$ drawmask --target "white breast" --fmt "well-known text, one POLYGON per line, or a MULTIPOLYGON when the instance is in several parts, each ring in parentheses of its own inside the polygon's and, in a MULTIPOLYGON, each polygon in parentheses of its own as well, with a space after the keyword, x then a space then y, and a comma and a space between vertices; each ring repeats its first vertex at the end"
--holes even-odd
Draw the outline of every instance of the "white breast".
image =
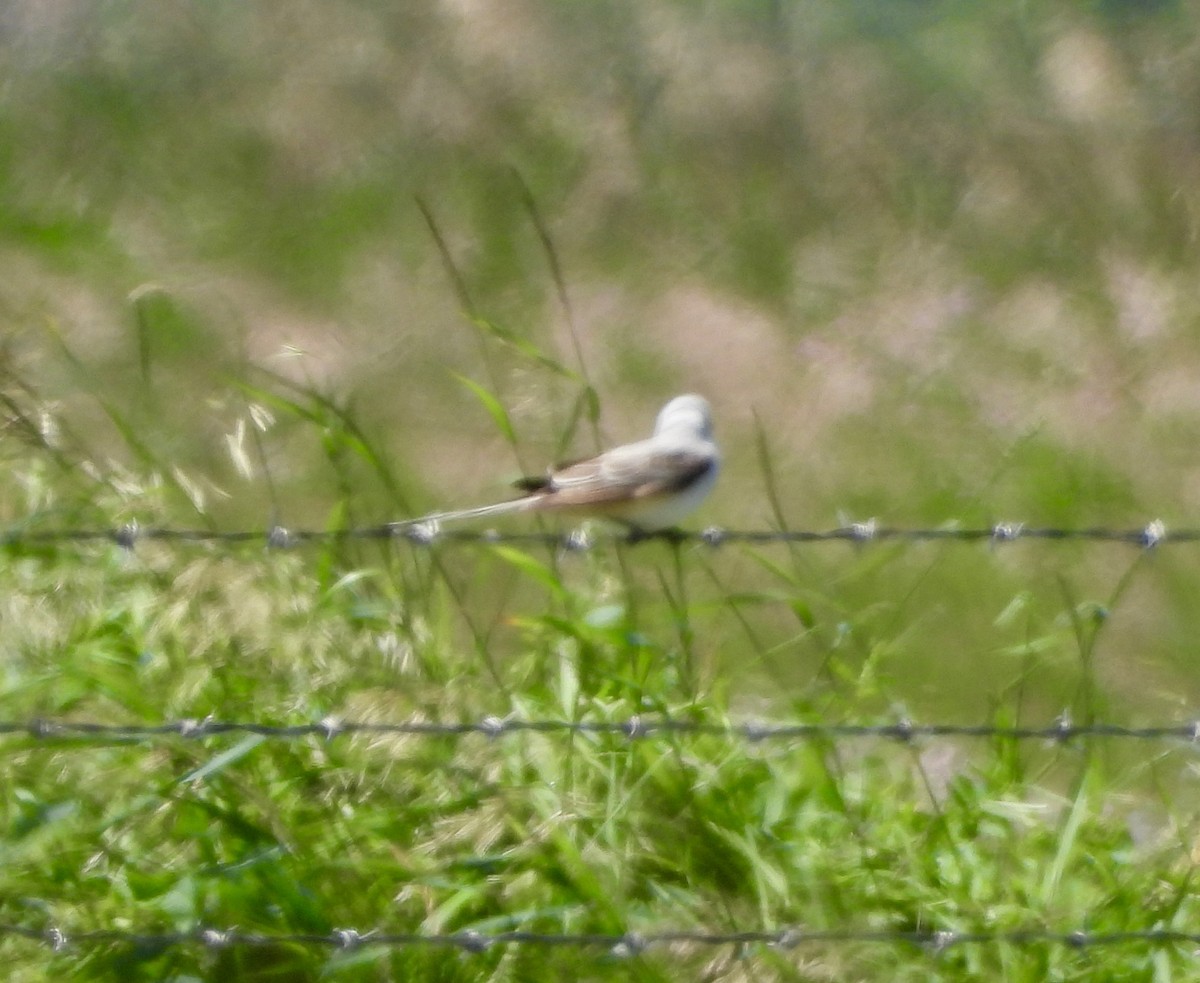
POLYGON ((630 502, 628 509, 622 509, 618 517, 644 531, 655 531, 674 527, 694 511, 710 494, 718 477, 719 465, 716 461, 708 471, 684 489, 676 493, 630 502))

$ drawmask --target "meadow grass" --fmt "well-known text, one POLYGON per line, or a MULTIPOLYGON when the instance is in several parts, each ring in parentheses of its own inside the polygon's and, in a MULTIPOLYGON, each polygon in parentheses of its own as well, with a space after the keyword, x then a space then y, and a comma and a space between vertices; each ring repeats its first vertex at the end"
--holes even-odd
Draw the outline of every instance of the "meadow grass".
MULTIPOLYGON (((1196 175, 1195 31, 1182 4, 958 5, 818 1, 808 4, 442 4, 176 5, 65 5, 61 20, 14 2, 0 49, 0 246, 11 274, 0 285, 0 521, 17 532, 141 526, 344 529, 482 501, 513 474, 641 432, 666 394, 698 388, 712 398, 727 465, 699 522, 784 529, 866 520, 895 525, 1196 525, 1196 175)), ((1196 773, 1192 748, 1165 741, 754 740, 709 734, 215 736, 112 740, 39 736, 36 728, 3 735, 0 924, 66 932, 180 930, 606 933, 697 931, 1195 931, 1196 773)), ((862 723, 1188 722, 1200 697, 1193 549, 1069 543, 709 546, 603 543, 586 553, 525 546, 335 540, 296 548, 23 540, 0 546, 0 720, 129 723, 208 718, 252 722, 529 720, 862 723)), ((202 947, 118 942, 52 946, 0 934, 8 977, 146 980, 1179 980, 1195 977, 1195 954, 1183 945, 982 942, 942 948, 887 940, 610 951, 607 947, 202 947)))
MULTIPOLYGON (((561 734, 317 736, 284 740, 245 735, 117 741, 15 735, 4 737, 5 830, 0 922, 74 932, 106 927, 153 933, 233 926, 246 931, 327 934, 341 928, 403 932, 651 933, 660 930, 1062 931, 1186 930, 1194 924, 1185 749, 1093 739, 1067 745, 812 740, 758 743, 734 736, 561 734)), ((915 630, 885 583, 911 583, 907 605, 937 619, 919 584, 932 565, 948 578, 1012 578, 995 550, 875 546, 818 558, 784 546, 720 550, 655 542, 562 554, 501 544, 332 543, 279 551, 247 546, 29 544, 9 544, 2 567, 4 718, 123 723, 212 718, 284 724, 322 720, 477 722, 488 716, 604 723, 643 715, 717 724, 743 721, 892 722, 922 695, 890 671, 915 630)), ((1097 951, 1047 942, 970 944, 937 950, 896 942, 811 943, 794 949, 675 946, 626 955, 584 947, 498 946, 484 951, 363 945, 343 952, 296 944, 260 948, 89 944, 61 949, 7 936, 0 944, 12 978, 231 979, 1039 979, 1187 978, 1192 956, 1179 948, 1132 943, 1097 951)), ((1106 716, 1092 655, 1124 591, 1094 601, 1070 596, 1069 561, 1057 565, 1057 585, 1019 593, 996 623, 1000 632, 1042 604, 1063 616, 1044 637, 1026 637, 1001 664, 955 686, 976 698, 950 717, 967 722, 1048 721, 1036 691, 1071 692, 1074 720, 1106 716)), ((12 509, 37 530, 86 525, 187 523, 193 501, 162 461, 143 457, 144 472, 113 472, 44 445, 34 430, 7 462, 12 509)), ((350 452, 388 484, 386 459, 345 413, 318 394, 276 391, 273 407, 312 426, 334 459, 350 452)), ((336 526, 358 512, 349 484, 329 519, 336 526)), ((930 653, 929 681, 945 677, 945 653, 930 653)), ((1145 561, 1124 548, 1129 580, 1145 561)))

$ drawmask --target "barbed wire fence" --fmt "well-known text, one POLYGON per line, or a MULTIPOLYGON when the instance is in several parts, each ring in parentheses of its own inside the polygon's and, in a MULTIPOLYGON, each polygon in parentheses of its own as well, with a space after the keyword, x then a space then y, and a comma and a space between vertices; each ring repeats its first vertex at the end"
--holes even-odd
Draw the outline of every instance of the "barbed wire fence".
MULTIPOLYGON (((742 959, 772 951, 784 953, 815 945, 873 945, 914 948, 935 956, 955 948, 979 945, 1030 947, 1051 946, 1082 950, 1105 947, 1193 948, 1200 956, 1200 933, 1164 928, 1116 931, 1070 930, 1031 927, 976 930, 861 928, 812 929, 793 926, 770 930, 671 929, 617 934, 526 931, 399 932, 381 928, 337 928, 327 933, 254 931, 235 928, 199 927, 185 931, 136 931, 123 928, 33 927, 0 921, 0 938, 11 937, 46 946, 57 954, 108 946, 129 946, 146 952, 189 946, 206 950, 292 946, 347 952, 364 947, 450 949, 476 955, 513 946, 596 950, 613 959, 629 959, 658 950, 732 949, 742 959)), ((522 719, 487 716, 474 720, 451 722, 414 719, 399 721, 357 721, 328 717, 316 722, 286 724, 185 718, 154 724, 122 724, 37 718, 26 721, 0 721, 0 738, 25 736, 44 746, 67 750, 111 742, 153 742, 172 738, 195 739, 251 735, 285 742, 316 738, 328 741, 358 735, 451 739, 478 737, 491 740, 524 734, 618 737, 632 742, 664 735, 719 738, 792 746, 815 740, 879 740, 906 744, 933 739, 985 739, 1044 742, 1059 745, 1086 739, 1169 741, 1200 750, 1200 721, 1134 727, 1100 722, 1074 724, 1065 716, 1039 726, 1007 725, 920 724, 904 718, 890 723, 733 723, 636 716, 617 720, 522 719)))
POLYGON ((291 945, 347 950, 370 946, 393 948, 452 948, 468 954, 481 954, 498 947, 519 946, 554 948, 599 949, 616 958, 632 958, 657 948, 733 948, 748 956, 753 949, 794 950, 810 944, 873 944, 913 946, 937 954, 958 946, 1002 944, 1021 947, 1051 945, 1079 949, 1138 944, 1154 947, 1200 946, 1200 933, 1166 929, 1096 932, 1085 930, 1063 931, 1035 928, 982 931, 875 929, 812 930, 792 927, 771 931, 709 931, 698 929, 677 929, 640 933, 548 933, 520 930, 496 932, 417 933, 380 930, 336 929, 328 933, 269 933, 231 929, 202 928, 184 932, 138 932, 113 928, 68 931, 56 926, 39 929, 0 923, 0 937, 16 937, 43 944, 57 952, 107 945, 127 945, 150 951, 179 946, 197 946, 214 951, 234 946, 258 948, 291 945))
MULTIPOLYGON (((1200 749, 1200 719, 1137 726, 1100 722, 1074 723, 1065 715, 1041 725, 920 723, 905 718, 883 723, 719 722, 636 716, 618 720, 519 719, 490 716, 464 721, 401 720, 387 721, 345 720, 330 716, 317 721, 289 723, 187 718, 153 723, 117 723, 63 719, 0 720, 0 738, 25 739, 60 752, 106 744, 155 743, 163 740, 250 736, 280 741, 390 735, 429 739, 483 738, 493 740, 520 734, 609 737, 637 741, 663 735, 794 745, 816 741, 873 740, 903 744, 940 739, 1032 741, 1056 745, 1094 739, 1164 742, 1200 749)), ((262 948, 288 945, 344 951, 365 947, 450 949, 473 955, 511 946, 597 950, 611 958, 630 959, 657 949, 731 949, 741 956, 820 945, 855 944, 912 947, 933 955, 971 945, 1056 946, 1077 950, 1121 946, 1200 949, 1200 933, 1164 928, 1119 931, 1059 930, 1043 927, 965 930, 850 927, 831 929, 788 927, 772 930, 722 931, 693 928, 615 934, 523 931, 397 932, 381 928, 339 928, 326 933, 276 933, 212 927, 170 932, 137 931, 112 927, 36 927, 0 922, 0 938, 22 939, 61 952, 107 946, 132 946, 146 951, 187 946, 212 951, 233 947, 262 948)), ((1004 522, 980 527, 892 528, 870 520, 827 530, 725 529, 595 532, 587 528, 556 532, 441 527, 436 521, 419 520, 330 530, 270 528, 221 531, 126 524, 118 527, 37 529, 32 524, 0 531, 0 547, 110 543, 132 551, 140 543, 223 546, 254 545, 282 549, 355 540, 400 542, 411 546, 525 544, 579 552, 613 542, 633 545, 654 541, 702 546, 889 542, 1038 543, 1113 543, 1142 549, 1200 543, 1200 528, 1169 529, 1158 519, 1136 528, 1095 527, 1063 528, 1004 522)))
POLYGON ((22 736, 50 744, 125 742, 175 738, 199 739, 223 736, 256 736, 290 742, 316 736, 327 741, 359 735, 428 738, 459 738, 473 735, 491 739, 531 732, 544 735, 609 736, 634 741, 665 735, 735 739, 751 744, 784 743, 795 745, 811 741, 877 740, 905 743, 939 739, 975 739, 1066 744, 1088 738, 1160 742, 1173 741, 1200 749, 1200 721, 1134 726, 1102 722, 1074 723, 1065 715, 1048 724, 1033 726, 986 724, 919 723, 906 719, 885 723, 723 723, 639 716, 607 721, 503 718, 489 715, 473 721, 449 722, 416 719, 403 721, 360 721, 326 717, 319 721, 289 724, 187 718, 152 724, 109 723, 63 719, 35 718, 23 721, 0 721, 0 737, 22 736))
POLYGON ((1071 528, 1037 526, 1019 522, 1003 522, 981 527, 963 527, 953 524, 931 528, 901 528, 882 526, 872 519, 826 530, 732 529, 714 526, 697 531, 671 529, 648 532, 634 530, 598 533, 587 527, 561 532, 531 531, 499 531, 493 528, 447 528, 435 520, 414 520, 328 530, 287 528, 283 526, 228 531, 147 526, 134 522, 107 528, 37 528, 30 522, 0 531, 0 547, 109 542, 131 550, 142 542, 177 544, 235 545, 260 543, 268 548, 285 549, 303 545, 358 540, 396 541, 424 547, 440 544, 530 544, 582 551, 607 543, 636 544, 655 541, 716 547, 728 544, 818 543, 953 542, 1005 544, 1021 541, 1117 543, 1148 549, 1163 545, 1200 543, 1200 528, 1168 529, 1162 520, 1154 519, 1137 528, 1093 527, 1071 528))

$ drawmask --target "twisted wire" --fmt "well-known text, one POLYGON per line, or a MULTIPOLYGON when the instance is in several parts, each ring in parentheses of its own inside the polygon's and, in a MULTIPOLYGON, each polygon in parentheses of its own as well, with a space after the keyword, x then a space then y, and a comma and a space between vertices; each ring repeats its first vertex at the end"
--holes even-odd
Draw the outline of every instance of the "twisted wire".
POLYGON ((120 944, 152 949, 191 945, 211 949, 292 945, 348 950, 364 946, 399 947, 447 947, 478 954, 495 947, 516 946, 599 948, 616 957, 631 957, 658 947, 761 947, 789 950, 812 944, 866 943, 920 947, 937 952, 964 945, 1062 946, 1074 949, 1142 944, 1152 946, 1200 945, 1200 932, 1160 929, 1093 932, 1085 930, 1061 931, 1035 927, 984 931, 867 929, 853 928, 811 930, 792 927, 773 931, 711 931, 699 929, 672 929, 641 933, 563 933, 517 930, 486 933, 467 931, 448 933, 395 932, 382 929, 336 929, 328 933, 281 933, 207 927, 175 932, 134 931, 112 928, 66 930, 57 926, 37 928, 13 924, 0 924, 0 937, 11 936, 41 943, 56 951, 120 944))
POLYGON ((698 531, 671 529, 652 532, 628 531, 596 534, 585 528, 561 532, 445 528, 433 520, 416 520, 330 530, 271 528, 222 531, 165 527, 144 527, 134 522, 120 527, 37 529, 27 524, 0 531, 0 547, 110 542, 131 550, 140 542, 219 545, 258 544, 275 549, 358 540, 398 541, 421 547, 443 544, 465 545, 516 544, 542 545, 569 550, 587 550, 603 543, 621 542, 631 544, 657 541, 718 547, 727 544, 921 542, 983 542, 999 544, 1021 541, 1118 543, 1142 548, 1200 543, 1200 528, 1169 529, 1157 518, 1138 528, 1089 527, 1073 528, 1029 526, 1023 523, 1004 522, 985 527, 898 528, 881 526, 873 519, 827 530, 726 529, 714 526, 698 531))
POLYGON ((48 743, 73 742, 125 742, 177 737, 195 739, 229 735, 254 735, 277 740, 297 740, 314 736, 327 740, 356 735, 387 735, 426 738, 449 738, 476 735, 494 739, 521 733, 614 736, 636 741, 660 734, 733 738, 751 743, 829 740, 877 739, 904 742, 943 738, 990 739, 1062 743, 1091 738, 1156 741, 1171 740, 1200 745, 1200 720, 1135 726, 1104 722, 1074 723, 1065 717, 1040 725, 920 723, 905 719, 885 723, 817 722, 767 723, 752 722, 730 723, 638 716, 609 721, 501 718, 494 715, 468 721, 432 721, 428 720, 378 721, 345 720, 330 716, 317 721, 289 724, 187 718, 154 723, 112 723, 63 719, 0 720, 0 736, 24 736, 48 743))

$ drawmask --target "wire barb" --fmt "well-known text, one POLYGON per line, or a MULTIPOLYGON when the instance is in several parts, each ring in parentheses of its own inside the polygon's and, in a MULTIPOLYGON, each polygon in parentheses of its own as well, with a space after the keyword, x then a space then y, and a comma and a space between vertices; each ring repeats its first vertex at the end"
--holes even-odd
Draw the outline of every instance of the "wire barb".
MULTIPOLYGON (((431 546, 438 538, 440 534, 440 524, 435 520, 428 520, 406 523, 395 523, 392 528, 395 534, 402 537, 412 544, 420 546, 431 546)), ((486 531, 480 535, 480 540, 485 542, 486 531)))
POLYGON ((477 931, 469 930, 457 934, 454 938, 455 942, 463 951, 473 954, 480 954, 484 952, 490 947, 492 940, 477 931))
POLYGON ((120 527, 113 532, 113 539, 118 545, 127 550, 133 550, 136 544, 140 534, 140 529, 138 521, 134 520, 120 527))
POLYGON ((877 519, 871 518, 863 522, 855 522, 850 524, 847 530, 850 538, 857 542, 862 543, 868 542, 876 538, 878 531, 877 519))
POLYGON ((331 741, 341 734, 346 728, 342 721, 334 715, 328 715, 316 723, 316 727, 326 741, 331 741))
POLYGON ((634 715, 622 724, 622 731, 625 737, 631 741, 637 740, 647 736, 649 729, 647 724, 638 715, 634 715))
POLYGON ((363 933, 353 929, 335 929, 332 934, 337 941, 338 946, 343 949, 351 949, 356 948, 368 940, 372 933, 370 932, 363 933))
POLYGON ((266 542, 267 547, 271 549, 287 549, 296 544, 296 538, 289 530, 281 526, 277 525, 270 528, 267 535, 266 542))
POLYGON ((54 736, 57 731, 57 727, 53 722, 40 718, 33 718, 26 724, 24 729, 28 732, 31 737, 41 740, 54 736))
POLYGON ((1018 539, 1021 535, 1025 527, 1024 523, 1016 522, 1018 523, 1001 522, 996 524, 992 527, 992 540, 997 543, 1004 542, 1012 542, 1018 539))
POLYGON ((1141 540, 1142 544, 1146 549, 1150 549, 1158 545, 1166 539, 1167 535, 1167 530, 1164 522, 1160 519, 1155 519, 1146 526, 1142 533, 1141 540))
POLYGON ((804 941, 803 933, 797 929, 791 928, 780 931, 777 936, 770 944, 780 949, 789 950, 796 948, 804 941))
POLYGON ((210 715, 202 720, 197 720, 193 718, 186 718, 178 721, 177 728, 181 737, 190 738, 197 738, 203 736, 206 732, 207 726, 211 721, 212 717, 210 715))
POLYGON ((952 931, 946 930, 938 930, 933 932, 930 939, 929 946, 935 953, 939 953, 951 947, 958 939, 958 934, 952 931))
POLYGON ((647 947, 647 940, 637 933, 631 932, 623 936, 610 950, 615 958, 628 958, 642 954, 647 947))
POLYGON ((1064 710, 1055 721, 1054 726, 1055 732, 1053 736, 1055 740, 1061 743, 1066 743, 1075 734, 1075 729, 1071 721, 1069 711, 1064 710))
POLYGON ((565 536, 562 543, 564 550, 571 552, 584 552, 593 548, 595 544, 595 538, 590 529, 586 527, 581 527, 572 531, 565 536))
POLYGON ((480 732, 490 739, 495 739, 502 735, 507 728, 506 721, 498 716, 490 715, 485 717, 481 720, 478 728, 480 732))

